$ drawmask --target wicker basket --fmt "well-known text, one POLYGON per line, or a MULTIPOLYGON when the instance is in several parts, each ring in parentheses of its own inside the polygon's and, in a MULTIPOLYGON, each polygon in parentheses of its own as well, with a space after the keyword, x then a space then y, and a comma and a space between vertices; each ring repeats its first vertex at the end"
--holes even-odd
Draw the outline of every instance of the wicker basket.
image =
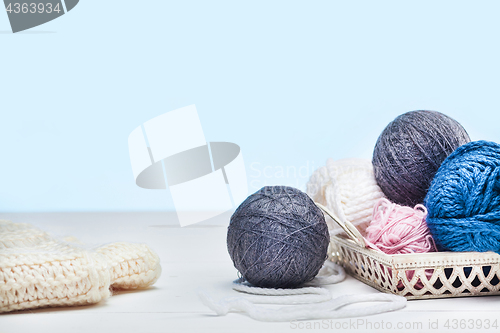
POLYGON ((330 258, 344 266, 347 273, 359 280, 383 292, 404 296, 409 299, 422 299, 473 296, 494 295, 500 294, 500 255, 492 252, 442 252, 414 254, 389 255, 367 248, 361 233, 366 226, 358 226, 361 232, 351 224, 347 222, 343 224, 330 212, 324 207, 318 204, 341 228, 331 236, 330 258))

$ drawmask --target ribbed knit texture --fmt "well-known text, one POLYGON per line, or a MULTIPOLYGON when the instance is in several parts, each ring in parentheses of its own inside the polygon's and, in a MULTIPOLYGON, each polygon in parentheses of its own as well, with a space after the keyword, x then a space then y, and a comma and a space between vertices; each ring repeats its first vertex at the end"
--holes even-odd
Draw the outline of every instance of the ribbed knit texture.
POLYGON ((482 141, 476 141, 461 146, 444 161, 432 182, 425 200, 425 204, 428 210, 427 224, 440 251, 476 251, 480 252, 491 251, 500 253, 500 145, 494 142, 482 141))
POLYGON ((119 289, 129 289, 144 288, 153 284, 161 274, 161 268, 158 256, 145 245, 125 243, 116 243, 107 245, 90 252, 74 244, 56 240, 44 232, 28 224, 0 220, 0 313, 5 312, 51 306, 70 306, 96 303, 110 296, 110 286, 119 289))

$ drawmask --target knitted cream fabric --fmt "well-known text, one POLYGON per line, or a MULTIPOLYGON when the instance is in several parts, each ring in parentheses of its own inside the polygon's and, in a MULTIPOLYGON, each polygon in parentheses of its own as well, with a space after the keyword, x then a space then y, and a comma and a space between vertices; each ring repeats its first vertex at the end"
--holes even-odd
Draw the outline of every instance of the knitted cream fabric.
POLYGON ((145 245, 125 243, 113 243, 91 251, 86 250, 73 243, 67 243, 56 240, 44 232, 28 224, 0 220, 0 313, 5 312, 51 306, 69 306, 96 303, 110 296, 110 286, 119 289, 132 289, 149 287, 158 279, 161 273, 161 268, 158 256, 145 245))
MULTIPOLYGON (((370 160, 360 159, 345 159, 336 161, 328 159, 326 165, 317 169, 312 175, 307 185, 307 194, 315 201, 325 206, 338 216, 342 222, 348 221, 358 226, 366 227, 371 220, 374 206, 377 201, 384 196, 374 177, 372 164, 370 160)), ((329 218, 327 220, 330 230, 337 228, 329 218)))

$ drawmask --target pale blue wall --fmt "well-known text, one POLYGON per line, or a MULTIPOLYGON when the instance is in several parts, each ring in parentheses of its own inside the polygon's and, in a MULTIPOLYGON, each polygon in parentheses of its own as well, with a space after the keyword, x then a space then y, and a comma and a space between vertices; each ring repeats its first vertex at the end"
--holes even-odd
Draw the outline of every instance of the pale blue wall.
MULTIPOLYGON (((413 109, 439 110, 459 120, 474 138, 500 141, 500 72, 499 21, 500 1, 246 1, 115 1, 82 0, 75 9, 61 18, 32 30, 56 33, 16 34, 0 33, 0 211, 168 210, 174 207, 168 191, 143 190, 135 186, 128 157, 127 136, 136 126, 162 113, 191 104, 196 104, 208 140, 235 142, 241 146, 248 171, 250 192, 265 184, 287 184, 303 187, 311 171, 325 162, 326 158, 370 157, 376 138, 385 125, 398 114, 413 109)), ((0 32, 10 30, 6 13, 0 11, 0 32)))

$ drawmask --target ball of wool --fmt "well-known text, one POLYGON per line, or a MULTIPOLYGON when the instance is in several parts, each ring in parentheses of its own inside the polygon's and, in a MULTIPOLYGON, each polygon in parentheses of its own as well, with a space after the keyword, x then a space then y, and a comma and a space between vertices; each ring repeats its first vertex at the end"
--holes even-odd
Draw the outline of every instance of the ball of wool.
POLYGON ((378 138, 374 149, 372 161, 377 182, 387 198, 393 202, 406 206, 412 206, 422 203, 432 180, 440 165, 456 148, 470 141, 468 134, 462 126, 455 120, 441 113, 434 111, 419 110, 405 113, 399 116, 389 123, 378 138))
POLYGON ((378 201, 374 208, 372 221, 366 230, 366 239, 371 246, 387 254, 423 253, 436 251, 436 247, 426 223, 425 219, 427 214, 426 208, 422 205, 417 205, 413 208, 395 204, 384 198, 378 201))
POLYGON ((500 253, 500 145, 494 142, 482 141, 475 141, 462 146, 454 152, 443 162, 431 184, 425 200, 425 204, 429 212, 427 223, 440 251, 475 251, 479 252, 492 251, 500 253))
POLYGON ((327 258, 327 251, 330 237, 323 213, 306 194, 295 188, 283 186, 266 186, 250 196, 239 206, 231 217, 227 237, 227 243, 228 251, 235 267, 248 282, 257 287, 272 288, 292 288, 297 287, 313 279, 317 274, 327 258))
MULTIPOLYGON (((325 206, 331 211, 343 222, 348 221, 357 226, 366 225, 371 221, 373 208, 377 201, 384 196, 374 177, 373 168, 370 160, 366 159, 345 159, 334 161, 332 158, 327 160, 326 166, 321 167, 314 172, 307 184, 307 194, 315 201, 325 206)), ((330 219, 326 219, 331 230, 338 228, 330 219)))

